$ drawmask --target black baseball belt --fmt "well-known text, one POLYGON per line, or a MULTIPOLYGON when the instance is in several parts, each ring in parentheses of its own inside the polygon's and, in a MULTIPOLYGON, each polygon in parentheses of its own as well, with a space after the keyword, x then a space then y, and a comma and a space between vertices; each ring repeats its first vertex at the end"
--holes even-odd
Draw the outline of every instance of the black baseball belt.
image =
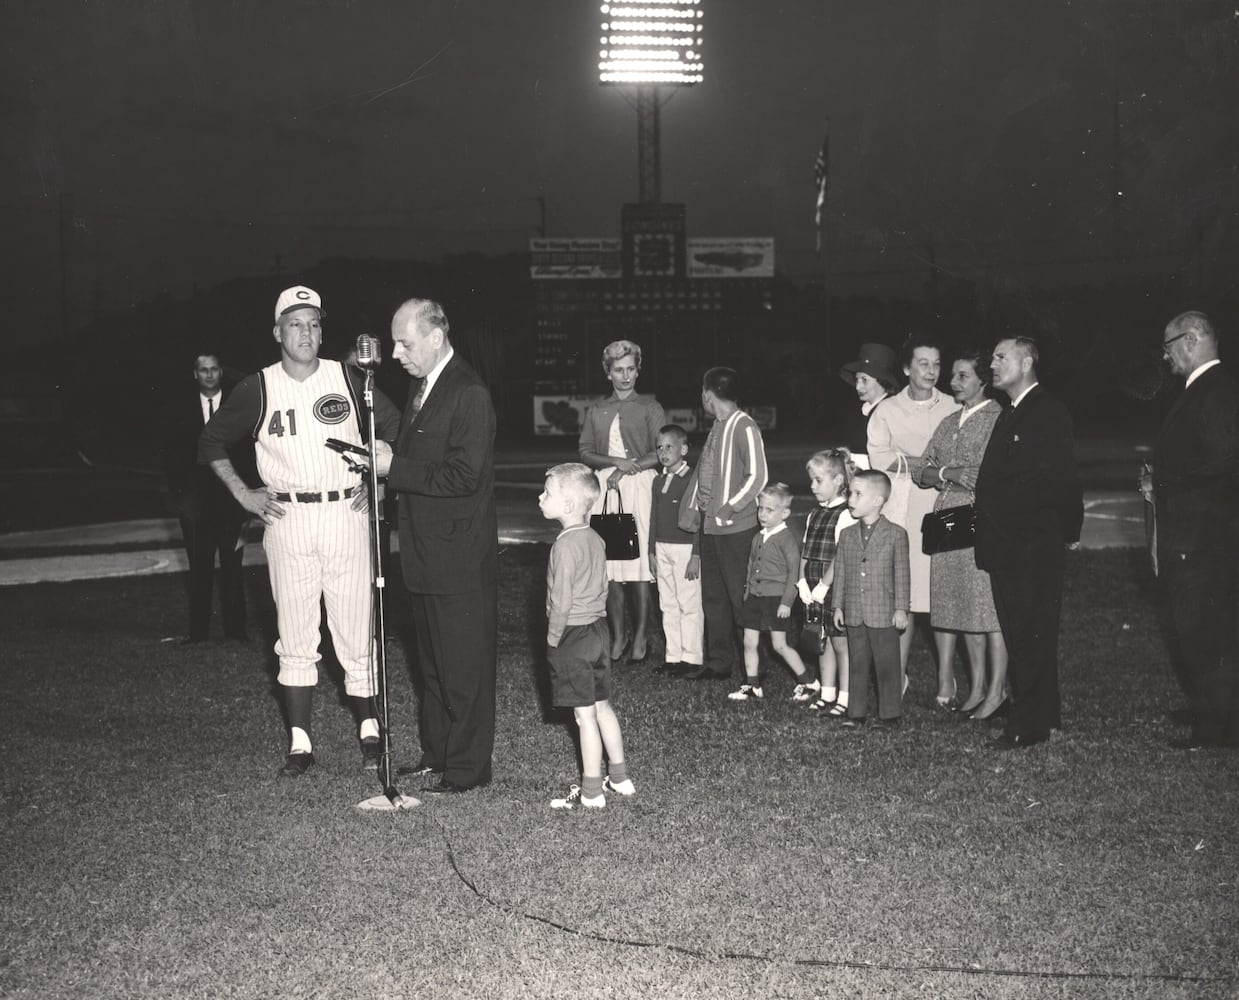
POLYGON ((332 502, 349 499, 358 494, 361 489, 354 487, 350 487, 342 491, 310 492, 277 492, 273 494, 274 499, 280 502, 314 503, 325 502, 332 502))

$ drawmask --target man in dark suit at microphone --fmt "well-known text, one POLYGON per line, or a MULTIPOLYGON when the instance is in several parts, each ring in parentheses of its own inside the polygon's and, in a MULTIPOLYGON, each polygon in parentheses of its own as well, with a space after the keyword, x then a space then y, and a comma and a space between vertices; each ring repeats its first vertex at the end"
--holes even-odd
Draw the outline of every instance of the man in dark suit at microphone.
MULTIPOLYGON (((196 356, 193 371, 196 392, 177 393, 167 416, 168 433, 164 449, 164 469, 181 528, 190 568, 189 593, 189 634, 184 644, 197 644, 208 639, 217 553, 219 558, 219 590, 224 634, 229 640, 246 641, 246 612, 243 585, 241 529, 248 516, 210 469, 197 463, 198 437, 227 395, 222 383, 222 369, 217 355, 210 353, 196 356)), ((254 481, 253 459, 242 443, 232 455, 244 479, 254 481)))
POLYGON ((414 298, 401 305, 392 319, 393 356, 417 382, 402 419, 394 455, 380 447, 377 470, 387 477, 388 491, 398 496, 400 556, 417 636, 417 651, 425 685, 420 714, 421 762, 402 773, 438 775, 426 792, 457 793, 491 782, 495 721, 495 683, 497 635, 497 521, 494 497, 493 452, 496 418, 490 393, 478 374, 452 348, 447 317, 438 302, 414 298))

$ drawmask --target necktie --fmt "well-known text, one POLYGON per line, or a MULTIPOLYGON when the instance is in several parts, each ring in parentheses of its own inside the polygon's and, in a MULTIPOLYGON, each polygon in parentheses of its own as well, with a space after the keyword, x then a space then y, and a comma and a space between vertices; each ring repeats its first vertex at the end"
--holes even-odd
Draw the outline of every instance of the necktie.
POLYGON ((208 400, 208 412, 207 419, 208 421, 214 415, 215 409, 215 404, 214 397, 210 397, 208 400))
POLYGON ((426 393, 427 381, 423 379, 419 388, 412 401, 411 408, 414 418, 418 414, 422 406, 426 393))

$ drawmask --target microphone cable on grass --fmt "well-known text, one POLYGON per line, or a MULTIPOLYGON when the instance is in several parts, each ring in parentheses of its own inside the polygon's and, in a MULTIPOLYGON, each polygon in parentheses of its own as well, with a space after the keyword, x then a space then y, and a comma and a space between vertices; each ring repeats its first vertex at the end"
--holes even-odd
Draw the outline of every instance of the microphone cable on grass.
POLYGON ((574 928, 550 918, 516 909, 486 894, 463 872, 458 862, 447 830, 437 817, 431 817, 442 836, 453 873, 481 902, 505 914, 550 927, 561 932, 601 943, 639 949, 659 949, 707 961, 720 959, 809 967, 912 973, 931 973, 1047 980, 1105 980, 1129 982, 1157 982, 1190 984, 1222 984, 1234 981, 1232 977, 1214 977, 1171 973, 1075 972, 1059 970, 1034 970, 929 964, 905 964, 838 959, 786 958, 779 956, 733 951, 710 953, 705 950, 666 942, 638 940, 574 928))

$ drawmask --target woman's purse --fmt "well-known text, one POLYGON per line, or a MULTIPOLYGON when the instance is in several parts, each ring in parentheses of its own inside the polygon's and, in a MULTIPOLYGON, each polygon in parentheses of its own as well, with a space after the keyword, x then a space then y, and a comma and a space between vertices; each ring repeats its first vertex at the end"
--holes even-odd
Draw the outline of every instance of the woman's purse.
POLYGON ((897 464, 896 471, 887 473, 891 483, 890 494, 882 510, 883 515, 894 524, 906 527, 910 497, 913 486, 909 470, 909 464, 905 455, 901 452, 897 452, 897 464))
POLYGON ((976 516, 976 508, 970 504, 928 513, 923 518, 921 527, 922 533, 922 551, 927 555, 969 548, 975 546, 976 516))
POLYGON ((619 490, 609 486, 604 500, 602 513, 591 515, 590 526, 604 540, 607 561, 624 561, 638 558, 639 548, 637 529, 634 514, 624 513, 619 490), (612 492, 616 494, 618 511, 614 513, 608 512, 607 506, 612 492))

